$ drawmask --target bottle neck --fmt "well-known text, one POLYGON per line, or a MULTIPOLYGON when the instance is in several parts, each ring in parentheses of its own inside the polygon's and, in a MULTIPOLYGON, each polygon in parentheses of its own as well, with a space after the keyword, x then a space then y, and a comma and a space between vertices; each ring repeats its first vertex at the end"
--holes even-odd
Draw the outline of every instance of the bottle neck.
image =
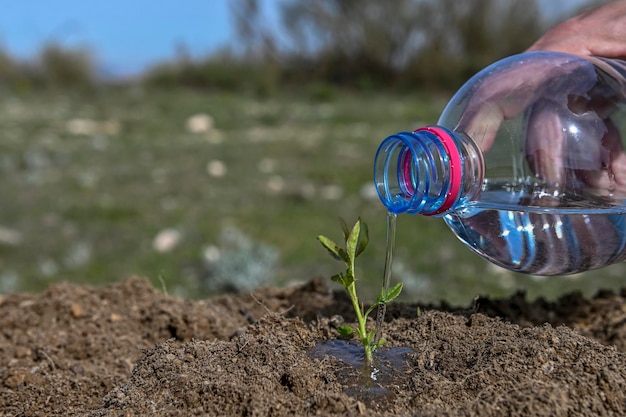
POLYGON ((379 197, 388 210, 395 213, 417 213, 429 216, 443 215, 456 209, 460 205, 477 197, 483 181, 484 166, 482 154, 477 145, 466 136, 439 126, 429 126, 410 132, 403 132, 387 137, 381 144, 377 152, 375 160, 374 177, 379 197))

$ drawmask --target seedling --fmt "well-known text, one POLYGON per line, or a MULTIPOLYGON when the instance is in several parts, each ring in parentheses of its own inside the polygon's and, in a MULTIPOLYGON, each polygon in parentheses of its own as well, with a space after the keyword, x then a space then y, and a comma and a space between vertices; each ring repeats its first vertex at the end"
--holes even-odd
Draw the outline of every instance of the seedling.
POLYGON ((331 277, 332 280, 341 284, 349 295, 356 315, 358 326, 355 330, 352 326, 339 326, 337 330, 341 336, 349 337, 356 332, 364 347, 366 363, 371 366, 373 359, 373 352, 387 341, 382 338, 375 342, 376 329, 366 330, 367 317, 380 305, 388 303, 397 298, 402 289, 402 283, 397 284, 389 290, 382 290, 375 303, 366 310, 358 298, 356 289, 355 260, 365 249, 369 241, 367 225, 359 218, 351 230, 342 219, 341 221, 345 239, 345 250, 327 237, 319 235, 318 239, 334 258, 344 262, 346 266, 346 272, 337 274, 331 277))

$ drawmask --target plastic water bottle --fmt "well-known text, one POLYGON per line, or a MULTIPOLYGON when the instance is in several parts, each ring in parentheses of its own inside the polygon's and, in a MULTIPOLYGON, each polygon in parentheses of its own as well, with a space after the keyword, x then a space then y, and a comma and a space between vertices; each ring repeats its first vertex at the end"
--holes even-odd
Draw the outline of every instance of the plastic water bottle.
POLYGON ((469 248, 488 260, 510 270, 540 275, 569 274, 602 267, 626 259, 626 154, 624 150, 626 135, 626 62, 548 52, 531 52, 510 57, 491 65, 474 76, 455 94, 442 113, 437 125, 392 135, 383 140, 376 155, 374 177, 380 199, 391 213, 406 213, 440 217, 469 248))

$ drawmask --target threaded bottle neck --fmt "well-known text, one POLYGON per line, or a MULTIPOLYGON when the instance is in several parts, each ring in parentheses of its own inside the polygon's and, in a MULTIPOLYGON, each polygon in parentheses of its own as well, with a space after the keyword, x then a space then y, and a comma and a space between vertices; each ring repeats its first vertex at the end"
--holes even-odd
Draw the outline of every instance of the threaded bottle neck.
POLYGON ((381 144, 375 158, 374 177, 379 197, 388 210, 395 213, 417 213, 430 216, 441 215, 453 210, 462 202, 477 195, 482 184, 483 166, 482 154, 473 141, 439 126, 430 126, 411 132, 403 132, 387 137, 381 144))

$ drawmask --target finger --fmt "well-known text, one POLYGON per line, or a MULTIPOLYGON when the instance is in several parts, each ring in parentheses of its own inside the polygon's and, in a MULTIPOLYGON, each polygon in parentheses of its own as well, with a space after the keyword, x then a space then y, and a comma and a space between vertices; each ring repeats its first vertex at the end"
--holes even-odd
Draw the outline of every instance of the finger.
POLYGON ((566 169, 564 157, 566 149, 562 120, 554 108, 556 104, 549 102, 544 102, 533 107, 530 111, 524 152, 528 163, 534 175, 539 178, 547 185, 554 187, 564 186, 566 181, 566 169))
POLYGON ((624 40, 626 36, 626 1, 611 1, 606 4, 590 10, 563 22, 551 29, 533 44, 527 51, 554 51, 587 56, 600 56, 612 58, 626 57, 626 44, 624 40))
POLYGON ((507 64, 501 64, 497 67, 487 69, 482 80, 474 83, 471 89, 460 91, 449 105, 453 110, 455 106, 464 106, 463 100, 467 102, 455 129, 464 132, 476 142, 484 152, 492 146, 503 121, 517 116, 532 103, 543 97, 551 99, 558 94, 566 102, 568 94, 584 95, 592 88, 596 78, 593 66, 579 58, 566 55, 532 54, 524 57, 520 56, 515 57, 507 64), (572 75, 576 71, 576 77, 568 78, 565 75, 572 75), (578 81, 572 84, 572 78, 578 81))
POLYGON ((597 186, 607 190, 611 196, 623 198, 626 194, 626 153, 624 149, 621 136, 619 130, 611 119, 606 119, 605 123, 607 127, 607 131, 602 140, 602 144, 606 151, 606 156, 603 162, 604 168, 601 176, 596 182, 597 186))

